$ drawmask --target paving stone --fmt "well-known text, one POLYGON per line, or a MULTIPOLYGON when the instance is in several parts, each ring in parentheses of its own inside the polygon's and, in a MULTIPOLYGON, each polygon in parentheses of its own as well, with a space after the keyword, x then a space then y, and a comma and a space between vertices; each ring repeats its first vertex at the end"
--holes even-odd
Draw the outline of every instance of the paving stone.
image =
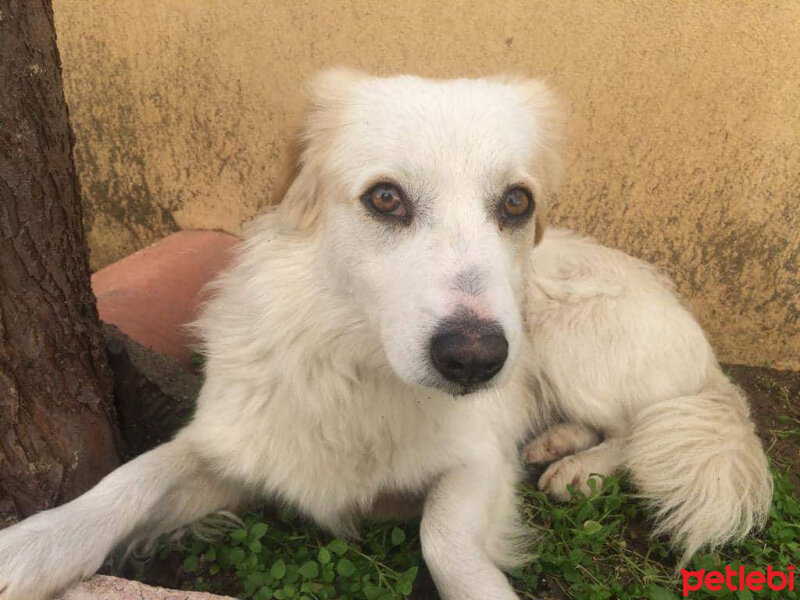
POLYGON ((61 600, 235 600, 228 596, 220 596, 203 592, 194 592, 170 590, 148 586, 138 582, 107 576, 98 575, 75 586, 64 595, 61 600))

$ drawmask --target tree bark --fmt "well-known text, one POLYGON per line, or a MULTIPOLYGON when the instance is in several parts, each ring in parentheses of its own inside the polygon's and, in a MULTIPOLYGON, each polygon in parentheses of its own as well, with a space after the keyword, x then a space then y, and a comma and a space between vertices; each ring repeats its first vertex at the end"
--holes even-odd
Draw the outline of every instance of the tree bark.
POLYGON ((116 428, 112 405, 112 384, 90 282, 87 244, 83 228, 79 190, 72 156, 73 140, 63 88, 51 4, 46 0, 0 0, 0 526, 75 497, 119 463, 116 428))

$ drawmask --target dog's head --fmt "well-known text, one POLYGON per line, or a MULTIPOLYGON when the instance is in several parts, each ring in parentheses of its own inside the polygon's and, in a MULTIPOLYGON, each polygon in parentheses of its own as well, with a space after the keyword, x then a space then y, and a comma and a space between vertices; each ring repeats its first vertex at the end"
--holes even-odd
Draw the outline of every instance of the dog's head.
POLYGON ((523 284, 527 253, 543 234, 547 199, 559 172, 554 148, 559 132, 552 94, 538 81, 489 79, 437 81, 408 76, 377 78, 346 70, 323 72, 311 85, 311 109, 301 140, 298 168, 279 210, 285 227, 315 231, 320 237, 321 258, 339 290, 347 294, 377 332, 391 368, 404 380, 461 395, 502 380, 514 363, 522 337, 523 284))

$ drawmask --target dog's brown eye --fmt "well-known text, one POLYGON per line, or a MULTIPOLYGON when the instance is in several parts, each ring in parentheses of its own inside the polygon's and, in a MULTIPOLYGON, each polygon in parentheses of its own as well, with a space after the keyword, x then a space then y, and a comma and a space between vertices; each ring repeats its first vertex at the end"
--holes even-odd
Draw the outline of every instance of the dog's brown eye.
POLYGON ((372 187, 362 196, 362 200, 366 206, 381 216, 403 220, 407 220, 408 216, 408 212, 403 194, 398 187, 387 183, 380 183, 372 187))
POLYGON ((501 208, 501 219, 510 222, 522 220, 532 212, 534 205, 533 197, 531 193, 528 189, 518 186, 510 189, 506 192, 501 208))

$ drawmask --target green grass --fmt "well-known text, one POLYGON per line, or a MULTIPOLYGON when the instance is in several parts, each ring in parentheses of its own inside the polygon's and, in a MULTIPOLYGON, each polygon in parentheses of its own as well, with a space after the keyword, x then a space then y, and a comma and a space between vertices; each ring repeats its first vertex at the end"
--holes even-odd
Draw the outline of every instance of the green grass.
MULTIPOLYGON (((370 528, 357 543, 331 537, 285 512, 271 517, 252 513, 244 517, 244 527, 233 530, 216 543, 195 540, 164 546, 158 551, 161 560, 177 552, 182 558, 185 587, 226 593, 245 599, 401 599, 409 594, 421 559, 417 523, 370 528)), ((682 597, 675 559, 664 541, 647 539, 646 513, 624 481, 612 476, 606 479, 600 493, 590 498, 580 495, 570 504, 555 503, 544 494, 528 486, 522 486, 525 520, 537 537, 530 550, 531 560, 511 576, 514 585, 522 598, 641 599, 663 600, 682 597)), ((775 492, 770 521, 765 530, 741 543, 718 552, 696 556, 687 568, 724 570, 725 565, 763 570, 769 565, 784 571, 788 563, 800 564, 800 504, 788 474, 774 470, 775 492)), ((750 591, 693 592, 691 598, 736 598, 742 600, 754 597, 750 591)), ((786 598, 785 593, 768 591, 759 593, 758 598, 786 598)))
MULTIPOLYGON (((541 492, 530 490, 525 491, 525 512, 528 524, 541 535, 534 559, 518 574, 517 587, 522 597, 542 597, 542 579, 548 582, 553 597, 600 600, 613 598, 658 600, 682 597, 680 575, 676 573, 676 559, 664 541, 646 539, 646 513, 624 483, 616 478, 608 478, 599 494, 591 498, 579 497, 575 503, 568 505, 555 504, 541 492)), ((687 568, 693 570, 704 568, 724 571, 726 567, 765 570, 767 564, 784 571, 788 564, 800 561, 800 505, 788 474, 774 471, 775 494, 769 523, 765 530, 739 544, 714 553, 696 555, 687 568)), ((726 591, 714 593, 703 591, 693 592, 691 598, 753 598, 752 592, 734 592, 726 591)), ((783 592, 759 592, 759 598, 786 598, 783 592)))
POLYGON ((231 530, 220 542, 206 542, 195 539, 181 544, 164 545, 158 552, 158 558, 164 560, 177 551, 183 558, 182 569, 187 576, 185 587, 234 595, 240 598, 259 600, 275 599, 339 599, 360 598, 390 600, 405 598, 410 592, 417 573, 421 555, 416 523, 371 528, 358 543, 327 536, 317 528, 296 518, 286 510, 280 515, 266 518, 259 514, 247 514, 243 520, 243 527, 231 530))

